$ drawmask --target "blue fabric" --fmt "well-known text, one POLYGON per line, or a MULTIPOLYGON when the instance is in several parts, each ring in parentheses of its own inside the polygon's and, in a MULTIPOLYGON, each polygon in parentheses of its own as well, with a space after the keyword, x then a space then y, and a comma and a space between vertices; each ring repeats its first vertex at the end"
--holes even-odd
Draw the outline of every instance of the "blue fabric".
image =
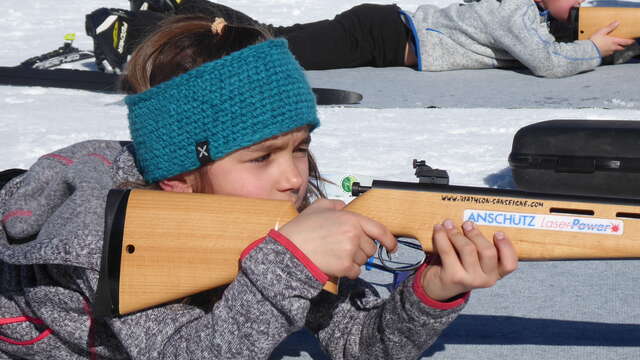
POLYGON ((288 49, 286 40, 275 39, 245 48, 222 58, 202 65, 139 94, 127 96, 124 100, 128 107, 129 128, 136 150, 138 167, 148 183, 159 181, 197 168, 208 161, 218 159, 232 152, 308 124, 312 130, 319 125, 314 95, 300 66, 288 49))

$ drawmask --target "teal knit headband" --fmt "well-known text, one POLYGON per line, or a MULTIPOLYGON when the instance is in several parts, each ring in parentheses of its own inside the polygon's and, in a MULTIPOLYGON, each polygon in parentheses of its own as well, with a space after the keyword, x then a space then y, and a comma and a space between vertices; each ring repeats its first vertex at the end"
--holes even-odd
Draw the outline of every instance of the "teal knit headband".
POLYGON ((217 60, 209 62, 143 92, 124 98, 128 108, 129 129, 136 151, 137 164, 147 183, 153 183, 195 169, 209 162, 223 157, 232 152, 308 124, 311 130, 320 125, 316 111, 315 98, 300 66, 289 51, 286 40, 275 38, 240 50, 217 60))

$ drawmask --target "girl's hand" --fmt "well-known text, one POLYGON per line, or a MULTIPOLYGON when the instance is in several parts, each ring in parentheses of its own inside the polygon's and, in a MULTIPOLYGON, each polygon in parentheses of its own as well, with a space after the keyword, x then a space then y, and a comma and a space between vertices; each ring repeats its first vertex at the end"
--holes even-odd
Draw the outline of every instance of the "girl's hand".
POLYGON ((438 224, 434 227, 433 242, 435 256, 423 274, 422 285, 427 295, 431 298, 438 301, 444 301, 476 288, 485 288, 493 286, 497 281, 514 271, 517 267, 518 261, 515 248, 502 232, 494 234, 493 243, 487 240, 474 223, 466 221, 462 226, 463 232, 459 231, 451 220, 446 220, 442 225, 438 224))
POLYGON ((315 202, 291 221, 278 230, 291 241, 322 271, 330 277, 346 277, 354 279, 359 276, 361 266, 365 264, 370 257, 376 253, 377 247, 373 240, 377 240, 390 252, 394 251, 397 245, 397 241, 387 228, 378 222, 358 214, 342 210, 345 205, 343 201, 322 199, 315 202))
POLYGON ((627 46, 631 45, 636 41, 632 39, 619 38, 607 35, 612 32, 621 24, 617 21, 615 21, 610 24, 594 33, 590 38, 598 48, 602 57, 608 56, 612 54, 616 51, 623 50, 627 46))

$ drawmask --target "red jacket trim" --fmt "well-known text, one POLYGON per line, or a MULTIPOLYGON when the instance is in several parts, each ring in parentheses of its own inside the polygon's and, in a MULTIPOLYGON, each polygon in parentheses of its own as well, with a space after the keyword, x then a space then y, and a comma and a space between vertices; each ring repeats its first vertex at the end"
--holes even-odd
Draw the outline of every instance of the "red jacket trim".
POLYGON ((112 166, 112 162, 106 157, 100 154, 94 153, 90 153, 92 154, 88 154, 85 156, 96 158, 103 162, 106 166, 112 166))
POLYGON ((421 283, 422 275, 429 264, 425 263, 420 267, 415 275, 412 287, 417 297, 426 305, 433 308, 443 310, 449 310, 457 307, 463 304, 467 301, 470 296, 470 292, 466 292, 464 295, 456 297, 456 299, 452 301, 448 302, 443 302, 435 300, 429 297, 426 293, 421 283))
POLYGON ((281 233, 277 231, 272 229, 268 234, 268 236, 279 242, 283 246, 291 252, 309 271, 320 283, 324 285, 330 278, 316 266, 298 247, 285 236, 281 233))
POLYGON ((11 218, 20 216, 23 217, 28 217, 33 215, 32 211, 28 210, 15 210, 6 214, 0 221, 4 223, 8 222, 11 218))
POLYGON ((66 165, 69 166, 73 164, 74 162, 75 161, 69 158, 58 154, 52 153, 41 156, 44 158, 52 158, 60 161, 66 165))
MULTIPOLYGON (((272 238, 283 246, 303 264, 312 275, 323 285, 329 280, 329 277, 320 270, 297 246, 282 234, 275 230, 271 230, 267 235, 272 238)), ((267 237, 263 237, 253 242, 241 252, 240 260, 242 260, 252 251, 264 241, 267 237)))
MULTIPOLYGON (((28 345, 32 345, 42 340, 52 334, 54 332, 48 328, 43 331, 36 337, 30 340, 22 341, 17 340, 4 336, 0 336, 0 341, 6 342, 10 344, 24 346, 28 345)), ((0 326, 7 325, 15 323, 28 322, 38 325, 42 325, 45 323, 40 319, 34 318, 27 316, 19 316, 21 317, 7 318, 0 318, 0 326)))
POLYGON ((242 261, 246 256, 258 246, 267 238, 265 237, 263 237, 253 242, 245 248, 242 252, 240 256, 240 260, 242 261))

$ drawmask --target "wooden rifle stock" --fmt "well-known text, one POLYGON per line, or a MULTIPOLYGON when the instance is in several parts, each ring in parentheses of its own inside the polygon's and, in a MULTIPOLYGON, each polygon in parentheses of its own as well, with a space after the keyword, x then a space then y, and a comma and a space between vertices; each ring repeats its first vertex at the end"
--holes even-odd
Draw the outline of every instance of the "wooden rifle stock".
POLYGON ((615 21, 619 21, 620 25, 609 35, 622 38, 640 38, 640 8, 624 7, 580 7, 575 9, 577 13, 578 32, 577 36, 578 40, 584 40, 588 39, 598 30, 610 24, 615 21))
MULTIPOLYGON (((98 315, 122 315, 178 299, 230 283, 237 275, 240 253, 254 241, 266 235, 269 230, 285 224, 298 214, 292 202, 207 194, 189 194, 149 190, 111 190, 107 199, 104 243, 100 278, 98 288, 98 303, 96 311, 98 315)), ((337 293, 337 285, 329 281, 324 289, 337 293)))
MULTIPOLYGON (((114 191, 109 194, 102 265, 95 310, 98 315, 107 316, 122 315, 178 299, 231 282, 237 274, 239 254, 247 245, 296 216, 297 212, 290 202, 201 194, 187 194, 148 190, 114 191)), ((386 225, 394 235, 414 238, 420 241, 425 251, 432 251, 431 237, 433 225, 450 217, 459 225, 463 220, 474 220, 489 240, 495 231, 505 231, 513 243, 521 260, 603 259, 608 258, 640 258, 640 200, 537 194, 518 191, 454 186, 383 181, 374 181, 371 188, 354 183, 354 195, 360 195, 347 205, 346 209, 372 218, 386 225)))

